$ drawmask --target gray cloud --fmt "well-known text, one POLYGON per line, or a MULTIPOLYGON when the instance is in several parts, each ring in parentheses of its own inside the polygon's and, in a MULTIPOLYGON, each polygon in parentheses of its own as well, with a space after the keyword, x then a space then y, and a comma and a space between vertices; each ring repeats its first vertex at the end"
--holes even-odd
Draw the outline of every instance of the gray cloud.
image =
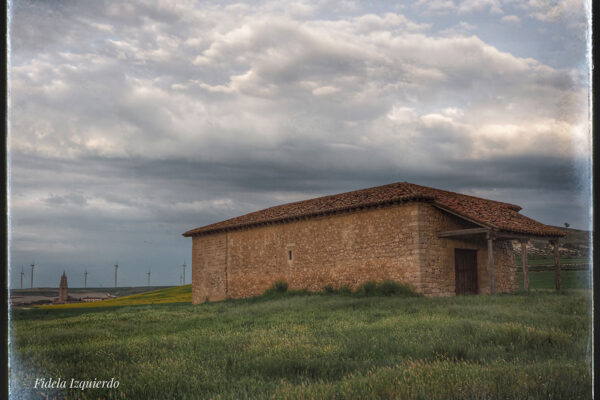
MULTIPOLYGON (((188 229, 276 204, 403 180, 522 204, 527 215, 557 225, 567 218, 572 226, 587 227, 585 170, 589 165, 586 70, 583 52, 567 64, 553 64, 494 44, 496 31, 485 31, 490 18, 495 18, 497 29, 518 29, 501 22, 506 15, 520 19, 525 30, 532 24, 555 24, 562 29, 581 29, 565 20, 574 14, 543 11, 537 3, 525 8, 511 2, 470 1, 432 2, 398 8, 372 9, 363 3, 339 2, 334 5, 315 1, 290 5, 267 1, 248 4, 229 3, 93 2, 16 2, 12 8, 10 69, 11 257, 15 266, 35 260, 47 264, 40 281, 55 285, 53 273, 66 267, 75 274, 84 264, 104 284, 111 284, 105 273, 117 259, 124 263, 123 284, 143 283, 147 267, 152 267, 154 277, 172 285, 178 282, 175 267, 190 253, 190 242, 179 235, 188 229), (462 22, 444 20, 449 12, 461 16, 462 22), (415 11, 428 5, 430 9, 421 15, 415 11)), ((547 42, 529 47, 532 53, 544 55, 547 42)), ((546 36, 527 31, 533 44, 546 36)))

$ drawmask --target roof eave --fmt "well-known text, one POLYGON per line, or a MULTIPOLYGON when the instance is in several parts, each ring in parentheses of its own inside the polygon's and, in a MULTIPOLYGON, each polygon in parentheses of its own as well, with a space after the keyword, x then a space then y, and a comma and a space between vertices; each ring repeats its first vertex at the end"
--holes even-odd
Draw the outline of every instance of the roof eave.
POLYGON ((433 202, 434 198, 430 196, 420 195, 415 195, 407 198, 375 202, 349 207, 343 207, 326 211, 303 214, 291 217, 277 218, 270 220, 217 228, 203 231, 206 226, 194 229, 183 233, 182 236, 187 237, 191 237, 212 234, 234 230, 254 227, 267 224, 287 222, 303 218, 313 218, 326 215, 344 212, 350 212, 367 208, 372 208, 410 202, 433 202))

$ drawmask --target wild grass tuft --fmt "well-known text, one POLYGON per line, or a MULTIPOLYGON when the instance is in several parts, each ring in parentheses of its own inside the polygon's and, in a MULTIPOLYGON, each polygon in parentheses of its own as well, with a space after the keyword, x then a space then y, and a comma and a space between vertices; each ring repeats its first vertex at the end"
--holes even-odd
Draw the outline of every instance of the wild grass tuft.
POLYGON ((409 297, 417 297, 422 296, 417 293, 409 286, 395 281, 387 280, 388 281, 379 282, 369 281, 358 287, 354 294, 357 296, 369 297, 370 296, 386 296, 409 297))
POLYGON ((284 281, 277 281, 268 289, 264 292, 264 295, 280 294, 288 292, 288 283, 284 281))
POLYGON ((417 297, 421 296, 410 287, 404 284, 394 281, 389 280, 381 282, 369 281, 360 286, 354 292, 347 286, 343 286, 337 289, 330 284, 326 285, 321 292, 311 292, 306 289, 294 290, 288 290, 289 284, 284 281, 277 281, 260 296, 257 296, 257 299, 271 298, 276 297, 286 297, 302 295, 314 295, 318 294, 327 295, 342 295, 358 297, 392 296, 401 297, 417 297))

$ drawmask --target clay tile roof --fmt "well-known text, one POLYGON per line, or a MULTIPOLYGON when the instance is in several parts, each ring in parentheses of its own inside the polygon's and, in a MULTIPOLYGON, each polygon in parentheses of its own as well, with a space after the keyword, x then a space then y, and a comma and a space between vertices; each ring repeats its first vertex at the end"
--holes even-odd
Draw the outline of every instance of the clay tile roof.
POLYGON ((214 233, 237 228, 249 227, 267 223, 280 222, 297 218, 310 217, 343 211, 347 211, 376 206, 412 201, 430 202, 437 206, 481 225, 501 231, 538 236, 565 236, 560 230, 543 224, 524 216, 519 213, 520 207, 513 204, 495 201, 427 187, 405 182, 401 182, 381 186, 280 205, 187 231, 182 235, 187 237, 204 234, 214 233))
POLYGON ((565 236, 563 232, 556 228, 546 225, 520 214, 521 207, 513 204, 495 201, 438 189, 431 188, 410 183, 406 183, 411 189, 418 193, 431 196, 435 198, 434 204, 439 206, 482 225, 501 231, 537 236, 550 236, 554 237, 565 236))

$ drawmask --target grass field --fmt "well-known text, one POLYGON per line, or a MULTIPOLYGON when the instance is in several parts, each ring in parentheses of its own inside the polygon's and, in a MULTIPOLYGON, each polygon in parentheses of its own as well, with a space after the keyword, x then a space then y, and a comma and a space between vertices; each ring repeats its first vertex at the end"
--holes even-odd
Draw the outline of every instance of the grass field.
MULTIPOLYGON (((107 287, 85 288, 69 287, 69 293, 95 292, 108 293, 114 296, 118 297, 136 294, 146 292, 150 290, 158 290, 167 288, 170 286, 153 286, 149 287, 145 286, 139 286, 135 287, 129 287, 105 288, 107 287)), ((21 294, 36 295, 54 297, 58 296, 58 288, 42 288, 10 289, 11 293, 16 295, 21 294)))
POLYGON ((247 300, 233 300, 196 306, 184 303, 95 308, 49 309, 13 309, 11 326, 13 358, 12 387, 15 398, 43 398, 58 395, 68 398, 179 399, 213 398, 218 399, 269 398, 283 399, 328 398, 350 399, 401 398, 411 399, 520 398, 555 399, 592 398, 589 362, 589 291, 579 289, 556 293, 551 290, 535 290, 528 294, 439 298, 409 297, 358 297, 336 294, 291 295, 286 294, 247 300), (119 380, 119 390, 64 390, 59 392, 31 389, 36 377, 119 380))
MULTIPOLYGON (((591 271, 585 270, 581 270, 579 271, 561 271, 561 287, 564 289, 591 289, 591 271)), ((554 271, 529 271, 530 289, 555 289, 555 280, 554 271)), ((523 289, 523 275, 521 271, 519 275, 519 285, 520 289, 523 289)))
POLYGON ((127 296, 96 302, 43 305, 36 307, 47 309, 82 308, 112 307, 117 306, 125 306, 147 304, 159 304, 168 303, 191 302, 191 285, 186 285, 182 286, 178 286, 127 296))
MULTIPOLYGON (((531 267, 540 266, 554 266, 554 261, 553 256, 529 256, 528 259, 527 265, 531 267)), ((589 265, 591 261, 589 257, 574 257, 564 256, 560 258, 560 264, 564 266, 573 265, 589 265)), ((515 256, 515 261, 518 266, 522 266, 522 259, 520 255, 515 256)))
MULTIPOLYGON (((147 292, 98 302, 82 303, 75 303, 56 305, 42 305, 37 307, 45 309, 90 308, 154 304, 191 302, 191 285, 185 285, 147 292)), ((589 289, 591 277, 588 271, 562 271, 561 275, 562 279, 562 287, 565 289, 589 289)), ((552 289, 555 287, 553 271, 530 271, 530 289, 552 289)), ((520 289, 523 289, 523 276, 520 272, 519 279, 520 289)))

